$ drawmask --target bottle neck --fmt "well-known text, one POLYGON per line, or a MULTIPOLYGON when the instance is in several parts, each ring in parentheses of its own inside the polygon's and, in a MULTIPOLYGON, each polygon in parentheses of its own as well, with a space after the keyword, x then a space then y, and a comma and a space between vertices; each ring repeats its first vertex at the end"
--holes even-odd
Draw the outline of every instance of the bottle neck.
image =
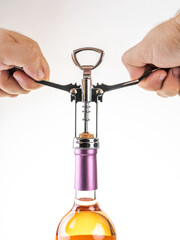
POLYGON ((97 179, 97 163, 96 159, 97 149, 75 149, 75 204, 82 206, 88 206, 93 205, 97 203, 96 199, 97 179))
MULTIPOLYGON (((90 195, 91 198, 91 192, 94 192, 97 188, 97 163, 96 159, 97 149, 82 149, 79 148, 75 149, 75 189, 78 193, 78 197, 80 192, 87 192, 86 194, 90 195)), ((93 196, 94 198, 94 193, 93 196)))
POLYGON ((76 190, 75 193, 75 203, 79 205, 83 205, 85 206, 89 205, 93 205, 97 203, 96 198, 96 190, 86 191, 82 191, 76 190))
POLYGON ((75 198, 78 200, 89 200, 87 199, 92 200, 96 200, 96 190, 88 191, 80 191, 76 190, 75 193, 75 198))

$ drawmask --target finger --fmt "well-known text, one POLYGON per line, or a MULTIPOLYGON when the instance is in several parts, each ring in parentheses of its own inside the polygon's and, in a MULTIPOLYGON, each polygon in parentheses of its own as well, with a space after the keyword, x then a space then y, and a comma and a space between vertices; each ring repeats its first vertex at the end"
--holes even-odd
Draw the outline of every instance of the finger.
POLYGON ((157 93, 159 96, 166 97, 174 96, 178 94, 179 94, 180 90, 180 68, 172 68, 174 69, 170 69, 166 78, 161 89, 157 91, 157 93))
POLYGON ((145 71, 145 65, 148 63, 143 60, 144 59, 142 55, 141 57, 141 51, 139 49, 139 44, 137 44, 137 45, 131 48, 123 54, 122 59, 123 64, 124 64, 128 71, 131 78, 132 79, 136 79, 140 77, 145 71))
POLYGON ((0 97, 11 97, 11 98, 16 97, 19 95, 17 94, 10 94, 6 92, 4 92, 4 91, 0 89, 0 97))
POLYGON ((44 74, 45 75, 44 80, 48 80, 47 81, 49 80, 50 70, 49 66, 41 50, 39 45, 37 43, 37 47, 39 48, 40 53, 42 57, 41 61, 42 67, 44 74))
POLYGON ((14 67, 13 65, 7 65, 0 62, 0 70, 6 70, 10 69, 14 67))
POLYGON ((142 88, 144 88, 146 90, 152 91, 156 91, 160 89, 161 89, 163 82, 165 79, 167 75, 166 71, 162 70, 157 70, 159 71, 156 71, 152 73, 145 79, 141 81, 138 85, 139 86, 142 88))
POLYGON ((22 71, 17 71, 15 72, 14 72, 13 76, 21 87, 25 90, 28 91, 40 88, 41 86, 40 84, 35 82, 33 79, 28 76, 22 71))
POLYGON ((8 71, 0 71, 0 89, 9 94, 26 94, 29 92, 25 90, 18 84, 18 83, 12 75, 10 75, 8 71))

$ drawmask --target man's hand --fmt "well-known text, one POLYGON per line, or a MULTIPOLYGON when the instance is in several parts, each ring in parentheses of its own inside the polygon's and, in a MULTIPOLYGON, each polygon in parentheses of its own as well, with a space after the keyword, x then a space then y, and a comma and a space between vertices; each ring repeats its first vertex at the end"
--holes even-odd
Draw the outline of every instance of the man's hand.
POLYGON ((122 59, 123 63, 129 72, 131 79, 135 79, 140 77, 143 73, 156 67, 165 68, 170 68, 168 75, 165 70, 160 70, 153 73, 148 77, 144 80, 139 83, 139 86, 147 90, 156 91, 158 95, 163 97, 174 96, 178 94, 180 95, 180 13, 174 18, 161 24, 150 31, 141 42, 136 45, 123 54, 122 59))
POLYGON ((21 94, 25 94, 30 92, 30 90, 39 88, 40 84, 36 83, 31 79, 40 80, 49 80, 49 67, 47 62, 42 53, 38 44, 33 40, 25 36, 15 32, 3 29, 0 29, 0 97, 4 97, 6 96, 11 97, 15 97, 21 94), (11 75, 9 70, 15 66, 23 68, 23 71, 18 70, 11 75))

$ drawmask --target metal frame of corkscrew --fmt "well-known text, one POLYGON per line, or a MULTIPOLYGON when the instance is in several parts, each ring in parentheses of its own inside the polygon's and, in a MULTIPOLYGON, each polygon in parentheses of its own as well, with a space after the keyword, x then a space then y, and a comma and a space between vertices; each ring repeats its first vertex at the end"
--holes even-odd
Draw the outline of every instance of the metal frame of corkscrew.
MULTIPOLYGON (((168 71, 168 69, 158 68, 154 69, 143 74, 140 78, 133 80, 113 85, 99 84, 93 85, 91 77, 91 71, 100 65, 103 59, 104 55, 104 51, 100 49, 92 47, 83 47, 85 48, 80 48, 73 51, 72 56, 73 61, 83 72, 83 77, 81 85, 73 84, 61 85, 56 83, 45 81, 46 80, 39 81, 33 80, 40 84, 55 88, 69 92, 71 95, 71 102, 75 101, 75 128, 74 148, 99 148, 98 133, 98 101, 103 102, 103 96, 105 92, 110 91, 129 86, 135 85, 155 71, 162 69, 168 71), (83 138, 77 137, 77 103, 82 101, 83 105, 83 111, 84 115, 83 119, 84 123, 84 133, 88 133, 88 126, 90 107, 90 102, 96 102, 96 123, 95 138, 83 138), (77 54, 84 51, 93 51, 99 53, 99 59, 95 65, 81 65, 77 58, 77 54)), ((21 70, 23 68, 15 67, 21 70)))
MULTIPOLYGON (((91 71, 100 65, 103 59, 104 55, 104 51, 100 49, 92 47, 83 47, 85 48, 80 48, 73 51, 72 56, 73 61, 83 72, 83 77, 81 85, 71 84, 63 85, 43 80, 39 81, 33 80, 39 84, 40 84, 55 88, 69 92, 71 95, 71 102, 75 101, 75 130, 74 147, 91 148, 98 148, 99 143, 98 142, 98 101, 102 102, 104 93, 110 91, 129 86, 135 85, 155 71, 163 69, 163 70, 168 71, 168 69, 158 68, 154 69, 143 74, 140 78, 133 80, 113 85, 99 84, 93 85, 91 77, 91 71), (83 111, 84 115, 83 119, 84 123, 84 133, 88 133, 88 126, 90 107, 90 102, 96 102, 96 123, 95 138, 84 138, 83 140, 77 137, 77 103, 82 101, 83 105, 83 111), (99 59, 95 65, 81 65, 77 58, 77 54, 83 51, 93 51, 99 53, 99 59)), ((10 69, 10 74, 18 70, 24 71, 22 67, 17 67, 10 69)))
MULTIPOLYGON (((168 69, 158 68, 154 69, 143 74, 140 78, 133 80, 113 85, 109 85, 103 84, 92 85, 91 75, 91 71, 100 65, 103 59, 104 55, 104 51, 100 49, 92 47, 83 47, 85 48, 80 48, 73 51, 72 56, 73 61, 83 72, 83 77, 81 85, 73 84, 72 83, 65 85, 63 85, 43 80, 41 81, 37 81, 33 79, 36 82, 40 84, 59 89, 65 91, 69 92, 71 95, 71 102, 75 101, 75 137, 74 146, 77 142, 80 146, 90 148, 98 145, 98 101, 102 102, 104 93, 108 91, 112 91, 113 90, 130 86, 135 85, 155 71, 163 69, 163 70, 168 71, 168 69), (83 109, 84 117, 83 119, 84 123, 84 133, 88 133, 88 126, 90 107, 90 102, 96 102, 96 125, 95 136, 94 141, 88 138, 84 140, 84 143, 77 141, 77 103, 82 101, 83 105, 83 109), (84 51, 93 51, 99 53, 99 59, 95 65, 81 65, 77 58, 77 54, 84 51)), ((10 69, 10 74, 18 70, 24 71, 22 67, 15 67, 12 69, 10 69)))
POLYGON ((85 145, 91 145, 93 146, 98 144, 98 100, 102 101, 102 99, 103 91, 99 88, 96 87, 92 85, 91 72, 94 69, 99 66, 102 61, 104 54, 105 53, 101 50, 96 48, 79 48, 81 49, 74 50, 72 54, 72 58, 76 66, 77 65, 83 72, 83 77, 81 86, 77 86, 76 88, 72 88, 70 91, 71 95, 71 101, 75 101, 75 138, 74 145, 76 145, 77 139, 77 103, 82 101, 83 105, 83 111, 84 115, 83 119, 84 123, 84 133, 88 133, 88 127, 90 108, 90 102, 95 102, 96 104, 96 128, 95 132, 96 132, 94 140, 85 139, 85 145), (96 64, 94 65, 81 65, 77 59, 77 55, 78 53, 84 51, 94 51, 100 54, 99 58, 96 64))

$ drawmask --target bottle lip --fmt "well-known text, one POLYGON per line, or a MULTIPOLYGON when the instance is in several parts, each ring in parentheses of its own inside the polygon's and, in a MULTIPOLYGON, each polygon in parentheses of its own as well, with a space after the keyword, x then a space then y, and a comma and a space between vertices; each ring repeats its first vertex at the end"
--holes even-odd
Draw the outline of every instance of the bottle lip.
POLYGON ((77 137, 79 138, 74 138, 73 143, 73 148, 90 149, 98 149, 99 147, 99 139, 97 138, 81 138, 77 137))

